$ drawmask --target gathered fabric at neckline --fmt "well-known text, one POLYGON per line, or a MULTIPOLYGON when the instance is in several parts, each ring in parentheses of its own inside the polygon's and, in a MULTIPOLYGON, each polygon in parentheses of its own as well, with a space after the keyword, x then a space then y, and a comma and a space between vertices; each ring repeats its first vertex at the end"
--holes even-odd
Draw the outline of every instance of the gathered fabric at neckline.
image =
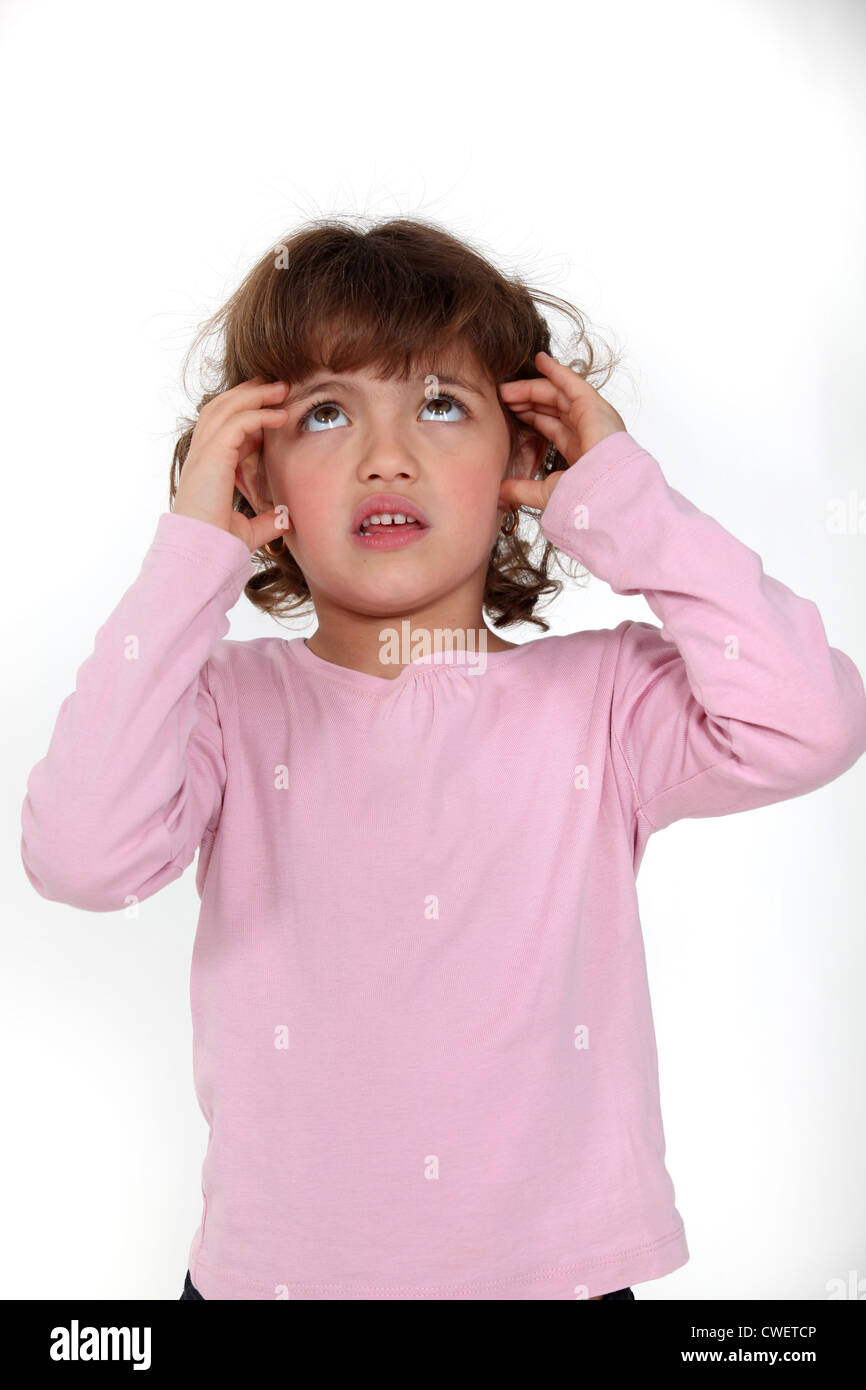
POLYGON ((441 672, 459 672, 471 675, 474 680, 484 674, 488 666, 500 666, 520 656, 525 647, 534 645, 533 640, 505 650, 492 651, 480 650, 438 650, 417 658, 403 666, 395 678, 382 677, 329 661, 316 654, 307 646, 305 638, 297 637, 283 642, 289 657, 297 661, 310 672, 345 685, 386 695, 402 687, 407 681, 428 673, 441 672))

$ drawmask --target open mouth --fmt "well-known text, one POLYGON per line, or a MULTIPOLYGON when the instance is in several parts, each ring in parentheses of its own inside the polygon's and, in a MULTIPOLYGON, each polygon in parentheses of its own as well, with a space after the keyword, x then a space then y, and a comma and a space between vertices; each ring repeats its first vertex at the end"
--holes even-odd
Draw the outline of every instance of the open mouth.
POLYGON ((350 524, 350 533, 355 543, 368 550, 391 550, 404 547, 416 542, 428 534, 431 528, 426 515, 419 502, 405 495, 384 492, 369 494, 355 508, 350 524))
POLYGON ((372 516, 367 518, 353 535, 359 544, 368 549, 398 549, 412 544, 428 534, 431 528, 414 518, 398 515, 372 516))
POLYGON ((362 523, 359 531, 360 535, 381 534, 390 530, 398 531, 412 528, 421 530, 428 529, 414 518, 400 514, 394 515, 388 514, 380 519, 373 516, 369 517, 362 523))

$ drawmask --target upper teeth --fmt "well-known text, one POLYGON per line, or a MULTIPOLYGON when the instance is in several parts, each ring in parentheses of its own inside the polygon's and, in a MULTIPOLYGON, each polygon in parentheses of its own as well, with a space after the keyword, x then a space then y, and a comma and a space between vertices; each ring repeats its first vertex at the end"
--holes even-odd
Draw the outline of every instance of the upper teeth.
POLYGON ((366 518, 362 525, 377 524, 405 524, 417 521, 414 517, 408 517, 401 513, 389 514, 391 513, 384 513, 382 514, 373 514, 366 518))

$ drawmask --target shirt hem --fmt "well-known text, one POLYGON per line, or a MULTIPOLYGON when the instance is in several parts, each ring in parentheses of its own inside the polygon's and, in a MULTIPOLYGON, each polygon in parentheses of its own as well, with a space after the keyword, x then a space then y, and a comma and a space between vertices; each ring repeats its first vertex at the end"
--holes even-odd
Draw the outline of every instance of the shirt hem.
POLYGON ((610 1254, 526 1274, 454 1285, 383 1285, 285 1281, 268 1285, 197 1255, 191 1261, 191 1280, 205 1300, 267 1299, 336 1300, 572 1300, 589 1298, 664 1276, 687 1263, 690 1257, 683 1224, 654 1242, 610 1254))

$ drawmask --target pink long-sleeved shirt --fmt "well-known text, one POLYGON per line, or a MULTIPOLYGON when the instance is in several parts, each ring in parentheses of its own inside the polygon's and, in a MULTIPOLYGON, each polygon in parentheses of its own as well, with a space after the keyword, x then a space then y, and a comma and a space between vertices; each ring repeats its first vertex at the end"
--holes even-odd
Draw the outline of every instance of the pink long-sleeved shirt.
POLYGON ((196 877, 201 907, 191 966, 195 1089, 210 1132, 202 1173, 203 1215, 188 1252, 191 1277, 205 1299, 574 1299, 665 1276, 690 1258, 665 1159, 656 1052, 635 879, 649 836, 679 818, 730 814, 805 794, 844 773, 866 749, 866 697, 856 665, 828 643, 817 607, 763 572, 760 557, 668 485, 656 460, 625 431, 601 440, 561 477, 540 520, 545 536, 621 594, 643 593, 663 627, 638 621, 541 639, 465 661, 437 651, 386 679, 325 661, 298 639, 225 640, 228 613, 254 572, 246 545, 226 531, 170 512, 162 515, 139 574, 102 627, 59 714, 47 755, 32 770, 22 813, 24 870, 41 896, 93 911, 116 911, 178 879, 199 849, 196 877))

